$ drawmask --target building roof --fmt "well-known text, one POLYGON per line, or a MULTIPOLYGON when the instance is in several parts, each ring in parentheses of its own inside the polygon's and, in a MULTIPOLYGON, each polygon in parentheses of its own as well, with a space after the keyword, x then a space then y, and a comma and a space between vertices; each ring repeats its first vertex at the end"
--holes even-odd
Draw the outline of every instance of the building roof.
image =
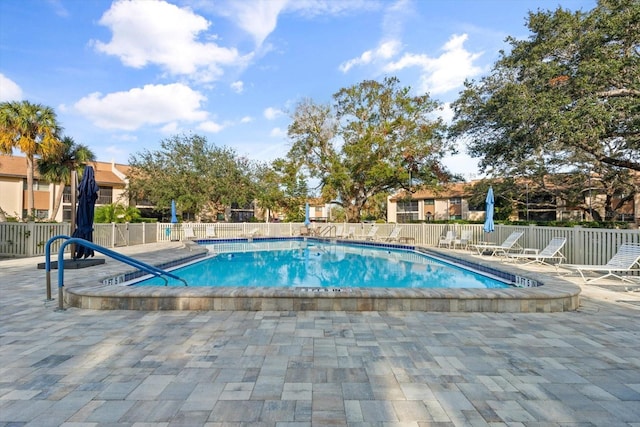
MULTIPOLYGON (((424 188, 418 189, 411 194, 411 198, 414 200, 435 199, 447 199, 457 197, 465 197, 469 195, 468 189, 470 184, 468 183, 451 183, 445 185, 441 188, 436 190, 429 188, 424 188)), ((390 199, 392 201, 397 201, 406 197, 407 197, 408 193, 405 189, 393 195, 390 199)))
MULTIPOLYGON (((124 176, 129 172, 129 166, 107 162, 96 161, 88 164, 94 167, 96 181, 98 184, 124 186, 127 183, 112 171, 114 167, 124 176)), ((26 158, 22 156, 0 155, 0 176, 4 176, 18 178, 26 178, 27 165, 26 164, 26 158)), ((34 178, 39 179, 37 168, 34 172, 34 178)))

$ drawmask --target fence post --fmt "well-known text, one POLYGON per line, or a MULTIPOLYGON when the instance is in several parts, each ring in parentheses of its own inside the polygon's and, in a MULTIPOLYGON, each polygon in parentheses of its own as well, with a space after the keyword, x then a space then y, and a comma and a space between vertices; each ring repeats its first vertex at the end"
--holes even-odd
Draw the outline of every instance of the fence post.
POLYGON ((111 243, 110 247, 113 248, 115 247, 116 237, 116 226, 115 222, 112 222, 111 224, 112 228, 111 237, 111 243))
POLYGON ((26 250, 26 257, 30 257, 34 256, 35 252, 35 229, 34 222, 27 222, 24 234, 26 250))
POLYGON ((572 260, 568 260, 569 263, 580 264, 584 263, 584 254, 582 248, 583 248, 582 235, 579 231, 582 227, 579 225, 575 225, 571 230, 572 254, 572 260))

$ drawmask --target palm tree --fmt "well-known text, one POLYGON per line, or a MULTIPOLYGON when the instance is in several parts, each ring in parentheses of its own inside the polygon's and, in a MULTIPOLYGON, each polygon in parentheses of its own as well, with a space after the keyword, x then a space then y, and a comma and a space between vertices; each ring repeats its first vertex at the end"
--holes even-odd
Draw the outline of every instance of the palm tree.
POLYGON ((38 162, 37 166, 40 176, 52 183, 59 183, 60 191, 56 196, 55 184, 53 187, 53 193, 54 205, 50 216, 50 220, 54 220, 59 210, 63 197, 65 186, 69 184, 71 180, 71 174, 73 170, 80 172, 85 164, 89 162, 95 161, 95 155, 86 145, 78 144, 70 137, 64 137, 61 141, 61 149, 52 155, 42 157, 38 162))
POLYGON ((49 155, 57 151, 60 145, 58 135, 61 130, 55 113, 52 108, 38 104, 33 104, 28 101, 12 101, 0 103, 0 153, 11 154, 13 149, 17 148, 26 156, 27 164, 27 185, 28 189, 27 206, 28 216, 33 215, 34 207, 34 192, 33 188, 34 160, 36 156, 44 156, 49 155))

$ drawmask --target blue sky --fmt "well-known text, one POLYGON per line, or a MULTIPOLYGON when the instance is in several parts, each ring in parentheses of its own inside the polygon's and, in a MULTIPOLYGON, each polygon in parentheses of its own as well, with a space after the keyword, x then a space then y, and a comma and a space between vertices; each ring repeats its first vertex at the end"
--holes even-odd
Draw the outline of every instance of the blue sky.
MULTIPOLYGON (((54 107, 66 135, 92 148, 99 160, 126 163, 130 154, 159 148, 160 140, 176 134, 195 133, 206 136, 209 142, 235 149, 238 154, 261 162, 284 156, 288 150, 286 131, 296 104, 306 97, 327 104, 338 90, 365 80, 396 76, 417 94, 427 93, 444 104, 443 118, 452 118, 447 104, 455 100, 465 79, 478 79, 491 68, 509 35, 520 39, 528 37, 525 21, 528 11, 562 8, 587 11, 596 6, 596 0, 268 0, 264 1, 234 0, 109 1, 105 0, 1 0, 0 5, 0 101, 25 100, 54 107)), ((476 171, 476 161, 466 156, 462 145, 460 154, 444 160, 449 169, 472 179, 476 171)))

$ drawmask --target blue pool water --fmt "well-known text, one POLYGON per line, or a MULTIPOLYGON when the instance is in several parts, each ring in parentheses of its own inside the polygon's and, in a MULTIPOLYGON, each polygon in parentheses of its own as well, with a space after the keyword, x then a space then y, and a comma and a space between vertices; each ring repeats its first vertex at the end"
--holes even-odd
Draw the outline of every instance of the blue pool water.
MULTIPOLYGON (((510 286, 494 279, 413 251, 367 245, 314 242, 297 240, 265 241, 207 244, 207 247, 214 256, 176 269, 171 272, 186 280, 189 286, 212 286, 272 287, 379 288, 502 288, 510 286)), ((164 285, 164 281, 154 277, 134 284, 138 286, 153 286, 164 285)), ((169 279, 169 286, 185 286, 182 282, 169 279)))

